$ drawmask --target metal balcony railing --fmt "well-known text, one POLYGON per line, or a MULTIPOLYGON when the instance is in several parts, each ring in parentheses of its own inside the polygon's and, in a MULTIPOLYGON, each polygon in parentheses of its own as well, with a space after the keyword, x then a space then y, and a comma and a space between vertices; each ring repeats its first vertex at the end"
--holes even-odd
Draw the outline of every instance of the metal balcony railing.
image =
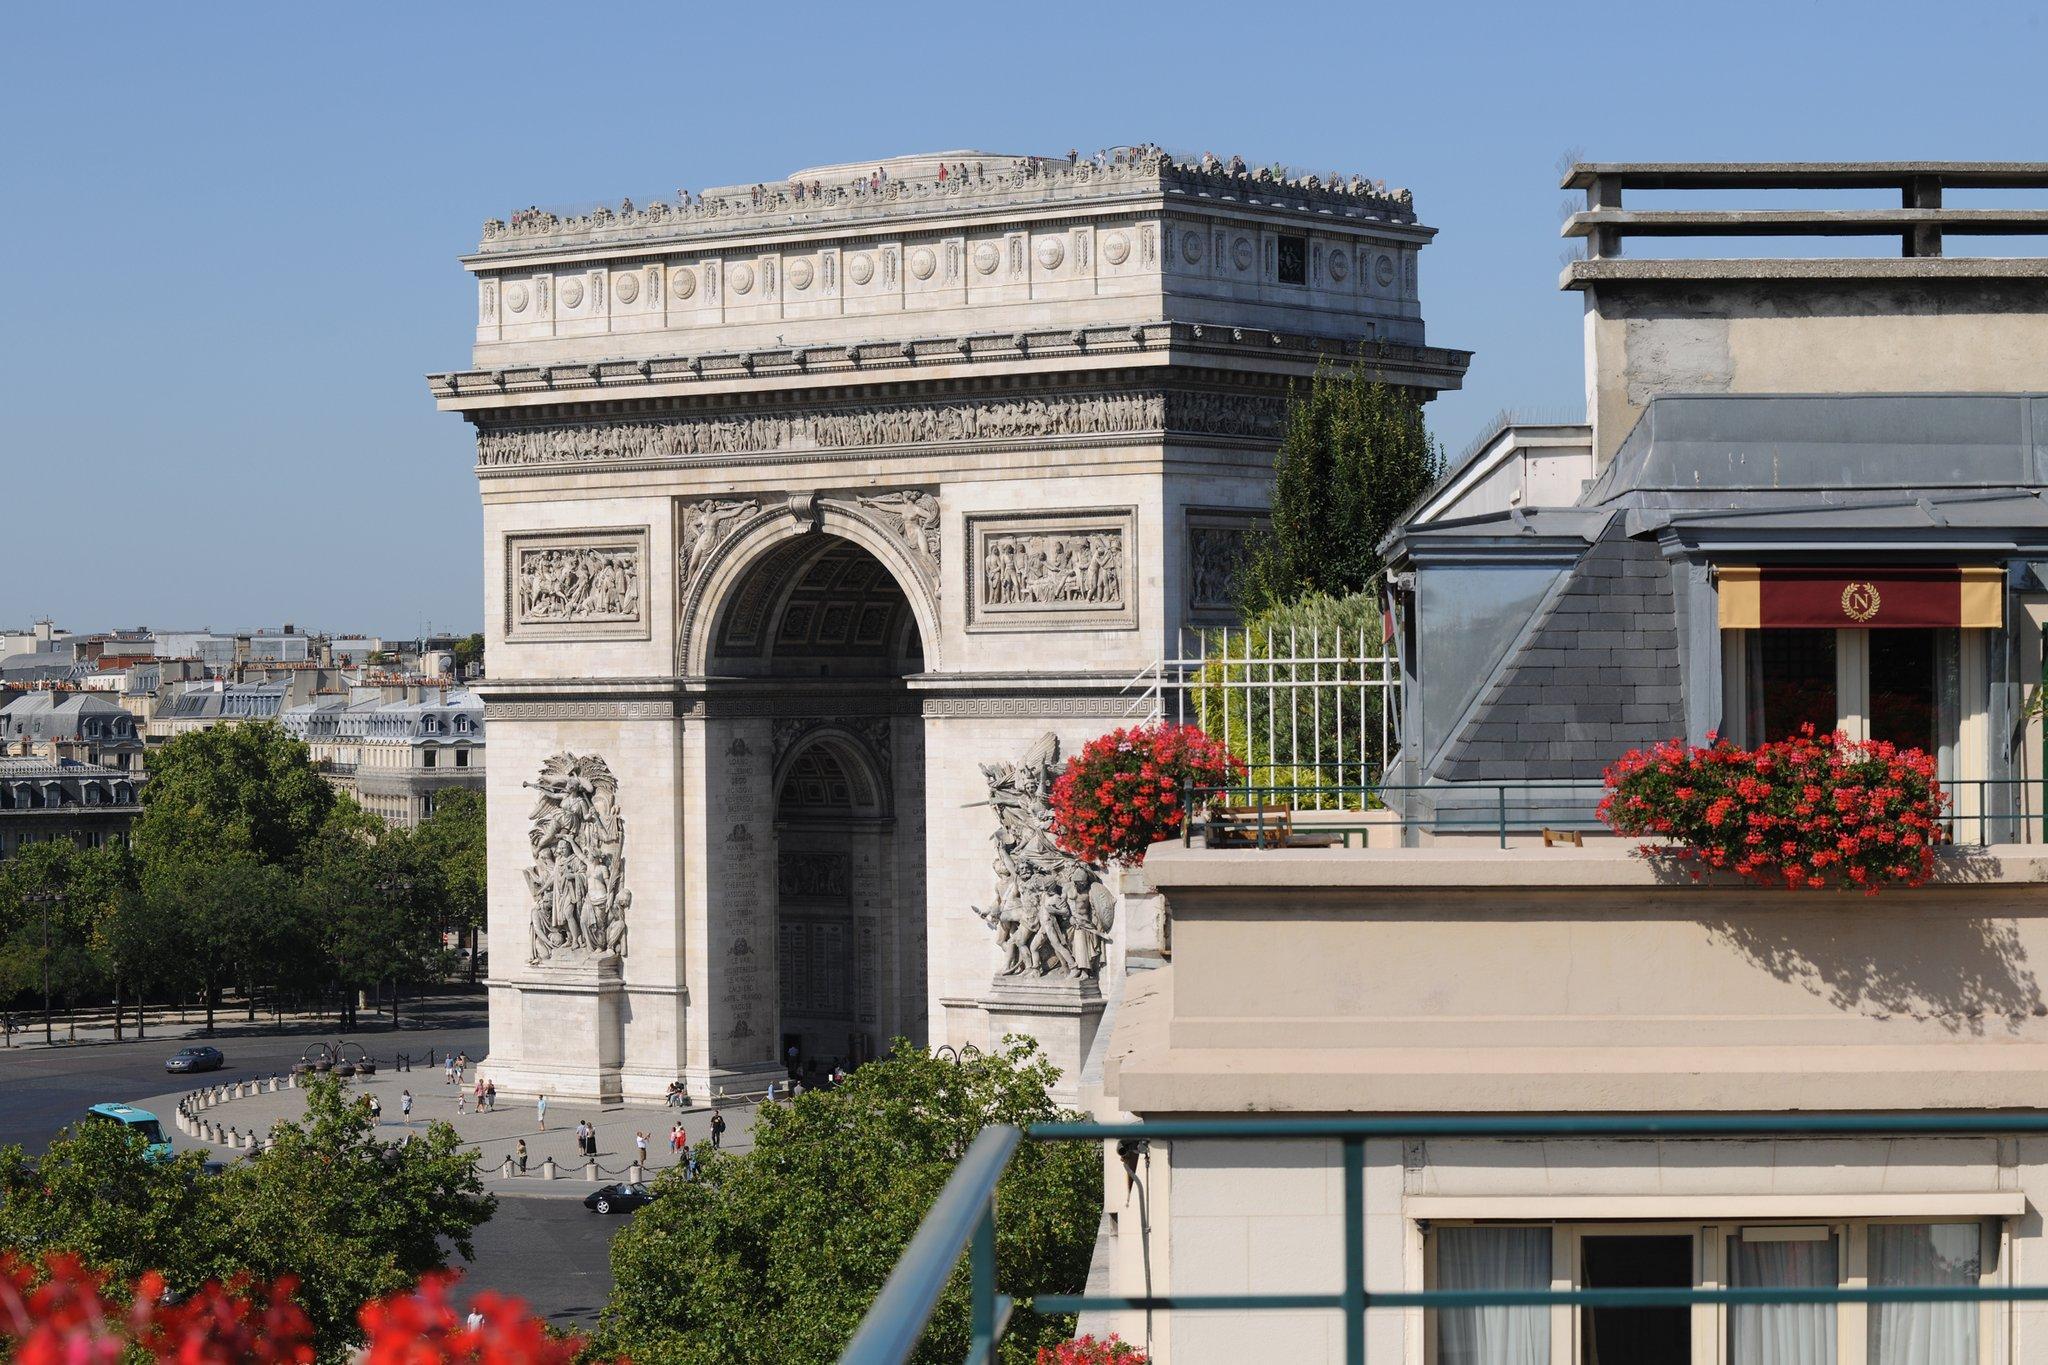
POLYGON ((1029 1132, 996 1124, 977 1135, 840 1358, 841 1365, 904 1365, 915 1352, 926 1324, 963 1253, 970 1257, 972 1338, 965 1365, 993 1365, 1012 1313, 1020 1304, 1044 1315, 1110 1311, 1246 1312, 1324 1310, 1343 1314, 1345 1365, 1365 1365, 1365 1315, 1373 1310, 1551 1306, 1638 1308, 1683 1306, 2048 1301, 2048 1285, 2021 1285, 1523 1290, 1390 1290, 1369 1288, 1364 1281, 1365 1147, 1370 1139, 1519 1138, 1700 1138, 2005 1136, 2048 1133, 2048 1114, 1907 1114, 1903 1115, 1595 1116, 1175 1120, 1124 1124, 1077 1122, 1032 1125, 1029 1132), (996 1266, 996 1188, 1011 1158, 1026 1137, 1033 1141, 1334 1140, 1342 1145, 1344 1276, 1336 1293, 1113 1295, 1001 1291, 996 1266))
MULTIPOLYGON (((1363 846, 1371 834, 1415 831, 1442 836, 1489 837, 1504 849, 1514 835, 1605 832, 1594 812, 1603 790, 1601 782, 1571 780, 1418 784, 1356 783, 1305 764, 1271 778, 1254 769, 1245 781, 1222 786, 1183 786, 1181 810, 1191 813, 1182 826, 1183 843, 1256 847, 1363 846)), ((1964 779, 1943 784, 1950 800, 1945 816, 1948 842, 1965 848, 2005 843, 2048 843, 2048 778, 1964 779)))

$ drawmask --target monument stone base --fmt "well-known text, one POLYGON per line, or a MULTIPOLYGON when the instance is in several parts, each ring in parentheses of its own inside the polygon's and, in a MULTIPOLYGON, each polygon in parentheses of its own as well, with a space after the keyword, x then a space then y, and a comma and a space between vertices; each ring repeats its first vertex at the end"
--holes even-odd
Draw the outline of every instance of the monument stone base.
POLYGON ((1008 976, 995 978, 988 993, 979 1002, 987 1016, 989 1049, 999 1048, 1006 1034, 1030 1036, 1061 1074, 1052 1091, 1054 1101, 1063 1105, 1076 1105, 1082 1071, 1103 1016, 1105 1002, 1095 977, 1045 976, 1008 976))
POLYGON ((519 1053, 509 1056, 496 1047, 481 1065, 480 1074, 494 1081, 502 1094, 547 1096, 608 1103, 623 1099, 624 990, 619 957, 605 953, 551 960, 518 979, 519 1053))

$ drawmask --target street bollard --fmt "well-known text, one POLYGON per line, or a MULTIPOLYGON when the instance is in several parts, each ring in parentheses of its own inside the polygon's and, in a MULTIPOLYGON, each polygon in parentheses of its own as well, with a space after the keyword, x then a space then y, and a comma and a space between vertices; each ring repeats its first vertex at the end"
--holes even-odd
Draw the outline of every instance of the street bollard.
POLYGON ((584 1178, 588 1181, 595 1183, 599 1178, 597 1162, 593 1159, 586 1160, 584 1178))
POLYGON ((629 1176, 631 1183, 638 1184, 644 1182, 644 1169, 641 1163, 637 1160, 631 1164, 629 1176))
POLYGON ((514 1174, 514 1160, 509 1154, 503 1159, 501 1174, 502 1178, 511 1179, 514 1174))
POLYGON ((558 1178, 556 1163, 553 1157, 549 1156, 542 1162, 542 1178, 551 1181, 558 1178))

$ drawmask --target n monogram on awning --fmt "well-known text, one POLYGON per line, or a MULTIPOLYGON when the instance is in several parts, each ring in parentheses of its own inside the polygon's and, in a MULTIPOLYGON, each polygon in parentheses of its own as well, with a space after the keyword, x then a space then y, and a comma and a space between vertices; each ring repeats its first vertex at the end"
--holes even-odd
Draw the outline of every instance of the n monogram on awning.
POLYGON ((1829 566, 1725 566, 1718 569, 1720 626, 1725 629, 1862 627, 1876 629, 1943 627, 2000 628, 2003 624, 2005 570, 1995 565, 1868 568, 1829 566))

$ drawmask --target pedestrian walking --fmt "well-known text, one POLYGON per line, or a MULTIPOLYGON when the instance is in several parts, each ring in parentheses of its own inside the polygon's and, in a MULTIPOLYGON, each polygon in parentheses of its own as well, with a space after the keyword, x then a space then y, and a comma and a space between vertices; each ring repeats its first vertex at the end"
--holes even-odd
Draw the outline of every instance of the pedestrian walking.
POLYGON ((372 1094, 365 1098, 374 1124, 381 1124, 381 1103, 376 1095, 372 1094))
POLYGON ((453 1085, 457 1083, 455 1054, 449 1053, 444 1060, 444 1084, 453 1085))
POLYGON ((538 1094, 536 1098, 536 1107, 537 1125, 540 1130, 545 1131, 545 1120, 547 1101, 544 1094, 538 1094))
POLYGON ((482 1312, 473 1307, 465 1319, 466 1329, 471 1332, 476 1332, 482 1329, 485 1324, 486 1320, 482 1312))
POLYGON ((649 1134, 644 1131, 635 1131, 635 1142, 638 1164, 644 1169, 647 1163, 649 1142, 649 1134))
POLYGON ((466 1105, 468 1097, 466 1093, 459 1088, 457 1092, 456 1109, 457 1115, 464 1115, 467 1111, 466 1105))
POLYGON ((479 1075, 474 1088, 474 1098, 477 1111, 481 1112, 484 1106, 485 1084, 483 1078, 479 1075))
POLYGON ((486 1107, 493 1111, 495 1110, 495 1104, 496 1090, 494 1081, 485 1083, 484 1096, 486 1107))
POLYGON ((686 1180, 694 1181, 698 1178, 699 1170, 699 1165, 695 1152, 686 1150, 684 1157, 684 1175, 686 1180))
POLYGON ((523 1138, 516 1142, 515 1157, 517 1168, 520 1174, 526 1174, 528 1163, 528 1154, 527 1145, 523 1138))
POLYGON ((401 1096, 401 1111, 405 1124, 410 1128, 410 1120, 413 1104, 413 1098, 409 1089, 404 1089, 401 1096))
POLYGON ((723 1135, 726 1129, 727 1124, 722 1112, 714 1110, 710 1122, 710 1139, 713 1150, 720 1149, 723 1135))
POLYGON ((466 1051, 457 1055, 455 1064, 458 1084, 466 1080, 466 1071, 468 1064, 466 1051))

